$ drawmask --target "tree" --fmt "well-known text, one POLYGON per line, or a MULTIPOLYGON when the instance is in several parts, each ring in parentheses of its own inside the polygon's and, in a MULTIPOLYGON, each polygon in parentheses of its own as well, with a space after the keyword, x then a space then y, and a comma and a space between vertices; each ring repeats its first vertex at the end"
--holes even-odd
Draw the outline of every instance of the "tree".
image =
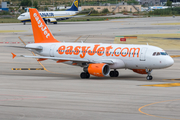
POLYGON ((168 6, 172 6, 172 1, 168 0, 167 1, 166 5, 168 6))
POLYGON ((107 13, 105 14, 109 13, 109 10, 106 8, 105 8, 100 12, 103 13, 107 13))
POLYGON ((32 4, 31 0, 22 0, 20 4, 20 6, 31 6, 32 4))
POLYGON ((126 2, 129 4, 137 4, 140 3, 135 0, 130 0, 126 2))
POLYGON ((36 1, 34 1, 33 5, 37 10, 38 8, 38 2, 36 1))

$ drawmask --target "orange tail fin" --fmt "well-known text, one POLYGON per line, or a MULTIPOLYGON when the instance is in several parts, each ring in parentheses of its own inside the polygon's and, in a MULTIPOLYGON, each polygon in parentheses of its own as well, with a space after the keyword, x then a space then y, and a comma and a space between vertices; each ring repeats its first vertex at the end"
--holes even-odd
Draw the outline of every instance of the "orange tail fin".
POLYGON ((37 43, 50 43, 59 42, 59 41, 55 39, 46 25, 44 21, 41 17, 37 10, 34 8, 29 8, 30 15, 32 27, 34 36, 34 42, 37 43))

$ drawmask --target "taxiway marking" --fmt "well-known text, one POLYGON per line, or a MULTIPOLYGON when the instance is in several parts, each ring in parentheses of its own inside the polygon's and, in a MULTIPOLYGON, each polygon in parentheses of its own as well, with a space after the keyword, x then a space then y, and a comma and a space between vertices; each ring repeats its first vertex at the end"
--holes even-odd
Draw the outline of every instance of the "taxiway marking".
POLYGON ((44 68, 12 68, 12 70, 44 70, 44 68))
POLYGON ((157 102, 151 103, 143 106, 138 109, 139 112, 146 115, 154 117, 166 119, 175 120, 180 120, 180 119, 171 118, 159 116, 154 115, 146 113, 141 111, 142 108, 152 105, 162 103, 175 101, 179 101, 180 99, 176 99, 172 100, 169 100, 157 102))
POLYGON ((0 30, 0 33, 5 33, 18 32, 26 32, 26 30, 0 30))
POLYGON ((79 36, 74 42, 78 42, 76 41, 78 40, 83 36, 79 36))
POLYGON ((157 84, 143 85, 139 85, 141 86, 145 86, 158 87, 175 87, 180 86, 180 83, 167 83, 163 84, 157 84))

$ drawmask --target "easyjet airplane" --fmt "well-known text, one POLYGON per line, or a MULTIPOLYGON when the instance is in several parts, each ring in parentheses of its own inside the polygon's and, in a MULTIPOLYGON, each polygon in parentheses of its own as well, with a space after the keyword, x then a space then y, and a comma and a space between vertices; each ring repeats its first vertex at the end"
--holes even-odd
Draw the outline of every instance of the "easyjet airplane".
MULTIPOLYGON (((26 45, 24 48, 28 49, 40 55, 41 56, 36 56, 16 55, 20 57, 33 58, 39 59, 37 61, 41 61, 49 59, 56 61, 58 63, 64 63, 70 65, 78 66, 82 67, 84 72, 80 73, 80 77, 84 79, 88 78, 92 75, 102 77, 110 75, 110 77, 118 77, 119 73, 118 73, 117 69, 128 69, 132 70, 137 73, 142 74, 147 74, 147 80, 152 80, 151 73, 153 69, 159 69, 166 68, 172 66, 174 62, 172 58, 162 49, 154 46, 146 45, 141 45, 119 44, 112 44, 90 43, 67 43, 61 42, 55 39, 46 25, 44 21, 41 17, 37 10, 33 8, 29 9, 31 19, 34 38, 35 43, 26 45), (114 69, 111 72, 110 69, 114 69)), ((12 52, 13 58, 17 56, 12 52)))
MULTIPOLYGON (((71 8, 70 8, 65 11, 49 11, 39 12, 44 21, 47 23, 47 22, 57 24, 57 20, 65 20, 71 18, 75 16, 79 13, 78 8, 79 4, 79 0, 74 0, 73 4, 72 4, 71 8)), ((22 13, 17 19, 24 23, 25 26, 26 22, 31 22, 30 16, 29 12, 24 12, 26 13, 22 13)), ((89 12, 88 16, 90 14, 89 12)))

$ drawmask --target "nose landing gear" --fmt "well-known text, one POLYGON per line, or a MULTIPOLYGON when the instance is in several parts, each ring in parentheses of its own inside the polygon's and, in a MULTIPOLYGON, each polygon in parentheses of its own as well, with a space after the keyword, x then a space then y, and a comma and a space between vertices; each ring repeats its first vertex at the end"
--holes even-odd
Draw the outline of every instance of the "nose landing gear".
POLYGON ((146 78, 148 80, 152 80, 153 78, 151 75, 152 69, 146 69, 146 71, 148 75, 146 78))

